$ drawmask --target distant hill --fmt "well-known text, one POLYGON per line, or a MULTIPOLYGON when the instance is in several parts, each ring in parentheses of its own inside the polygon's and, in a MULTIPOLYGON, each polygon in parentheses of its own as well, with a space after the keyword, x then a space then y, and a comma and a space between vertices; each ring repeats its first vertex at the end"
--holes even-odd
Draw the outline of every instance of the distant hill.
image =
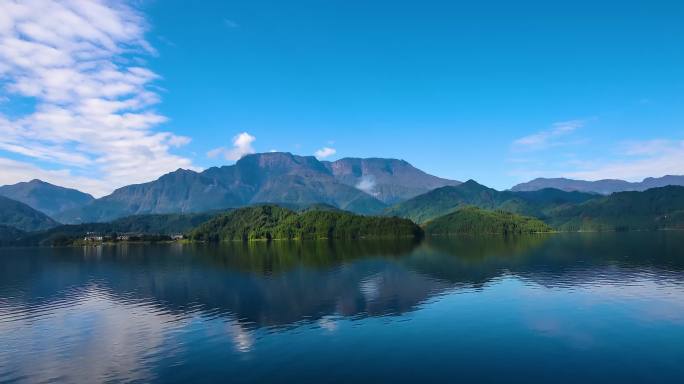
POLYGON ((565 207, 556 211, 553 216, 547 221, 558 229, 571 231, 584 230, 643 230, 684 228, 684 187, 678 186, 669 186, 651 189, 641 192, 621 192, 573 206, 565 207))
POLYGON ((79 191, 54 185, 40 180, 35 179, 28 182, 22 182, 11 185, 0 186, 0 195, 26 204, 35 209, 52 217, 61 212, 82 206, 94 200, 93 196, 79 191))
POLYGON ((684 176, 667 175, 659 178, 647 178, 640 182, 629 182, 622 180, 608 179, 593 181, 576 180, 563 178, 538 178, 531 181, 514 186, 511 191, 532 191, 547 188, 553 188, 566 191, 576 191, 594 193, 606 195, 616 192, 631 191, 644 191, 648 189, 671 185, 684 186, 684 176))
POLYGON ((179 214, 153 214, 124 217, 108 223, 91 223, 71 225, 62 225, 40 232, 14 234, 13 244, 33 246, 40 245, 68 245, 84 237, 88 232, 92 232, 103 235, 114 234, 121 234, 170 235, 186 233, 205 222, 224 212, 209 212, 205 213, 179 214))
POLYGON ((385 201, 394 201, 429 190, 433 186, 457 182, 437 178, 426 174, 399 160, 383 159, 344 159, 337 162, 322 162, 311 156, 298 156, 287 153, 263 153, 244 156, 235 165, 210 168, 201 172, 180 169, 147 183, 127 186, 116 190, 110 195, 93 201, 83 206, 60 213, 55 217, 63 223, 102 222, 129 215, 153 213, 187 213, 268 203, 302 206, 325 204, 341 209, 363 214, 380 213, 386 206, 385 201))
POLYGON ((460 208, 453 212, 430 221, 425 226, 425 232, 429 235, 476 234, 518 234, 548 232, 552 231, 551 227, 538 219, 502 211, 490 211, 470 206, 460 208))
POLYGON ((389 208, 385 211, 385 215, 408 218, 418 223, 423 223, 444 215, 464 206, 474 206, 489 210, 502 210, 540 218, 544 218, 552 214, 552 211, 562 206, 580 203, 597 197, 596 195, 577 192, 567 192, 551 189, 529 192, 498 191, 479 184, 472 179, 459 185, 439 188, 413 198, 389 208))
POLYGON ((441 178, 430 175, 414 167, 404 160, 377 158, 344 158, 333 162, 322 162, 332 173, 335 178, 343 183, 361 190, 375 197, 386 204, 394 204, 416 196, 436 188, 451 185, 457 185, 461 182, 441 178))
POLYGON ((43 230, 60 225, 58 223, 46 215, 21 202, 0 196, 0 225, 10 226, 23 231, 30 231, 43 230))
POLYGON ((201 225, 190 233, 190 237, 194 240, 205 241, 236 241, 259 240, 288 239, 348 239, 371 238, 404 238, 421 236, 422 232, 420 228, 409 220, 395 218, 362 216, 350 213, 327 210, 323 211, 309 210, 301 213, 297 213, 288 209, 271 205, 258 206, 238 209, 217 217, 201 225))

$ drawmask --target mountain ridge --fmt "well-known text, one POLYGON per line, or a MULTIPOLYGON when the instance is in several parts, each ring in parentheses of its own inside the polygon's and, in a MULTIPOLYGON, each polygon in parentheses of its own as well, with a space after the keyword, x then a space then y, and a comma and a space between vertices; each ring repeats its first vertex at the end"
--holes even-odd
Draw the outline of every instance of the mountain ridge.
POLYGON ((121 187, 110 194, 80 207, 60 213, 56 218, 63 223, 102 222, 125 216, 141 214, 184 213, 239 207, 264 203, 301 205, 326 204, 341 209, 364 214, 379 213, 388 205, 383 201, 399 201, 426 192, 434 185, 454 184, 459 182, 436 177, 419 170, 403 160, 373 158, 369 160, 348 158, 332 162, 320 161, 312 156, 300 156, 285 152, 248 154, 232 165, 212 167, 200 172, 182 169, 166 174, 153 181, 121 187), (372 191, 359 184, 364 177, 372 177, 381 189, 375 197, 372 191))
POLYGON ((64 211, 84 205, 95 199, 93 196, 75 189, 62 187, 38 179, 34 179, 27 182, 20 182, 15 184, 0 186, 0 195, 26 204, 32 208, 52 217, 64 211))
POLYGON ((676 175, 666 175, 661 177, 648 177, 639 182, 633 182, 617 179, 605 179, 592 181, 564 178, 537 178, 527 182, 518 184, 512 187, 511 190, 516 192, 525 191, 532 191, 544 188, 554 188, 566 191, 574 191, 596 193, 606 195, 617 192, 634 191, 643 191, 654 188, 662 187, 670 185, 684 186, 684 176, 676 175))
POLYGON ((0 195, 0 225, 15 228, 19 230, 28 232, 48 229, 60 225, 56 221, 43 213, 23 203, 0 195))
POLYGON ((482 209, 491 210, 502 210, 518 214, 543 218, 551 214, 553 210, 565 205, 580 203, 597 197, 597 195, 575 192, 567 192, 550 188, 538 191, 523 192, 499 191, 482 185, 471 179, 459 185, 441 187, 398 204, 387 209, 384 214, 408 218, 418 223, 423 223, 452 212, 463 206, 475 206, 482 209))

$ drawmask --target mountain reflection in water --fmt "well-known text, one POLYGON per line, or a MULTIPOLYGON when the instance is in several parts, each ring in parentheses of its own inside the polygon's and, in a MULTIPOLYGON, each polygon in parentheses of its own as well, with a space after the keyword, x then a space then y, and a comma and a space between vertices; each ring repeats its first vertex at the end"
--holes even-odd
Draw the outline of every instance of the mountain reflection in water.
MULTIPOLYGON (((282 367, 294 360, 309 364, 308 379, 321 379, 334 357, 328 349, 316 358, 321 332, 344 334, 336 352, 349 358, 355 354, 375 359, 376 365, 358 360, 352 364, 358 370, 382 368, 371 348, 359 353, 359 342, 392 344, 405 337, 414 341, 405 347, 423 353, 427 341, 438 350, 440 339, 430 339, 437 328, 452 329, 445 340, 471 330, 454 340, 471 349, 475 356, 496 355, 492 337, 509 347, 543 336, 563 338, 571 348, 595 348, 600 332, 618 332, 605 320, 617 318, 630 328, 635 318, 652 325, 665 321, 670 339, 659 347, 681 357, 684 348, 675 342, 684 341, 684 236, 680 233, 654 232, 640 233, 541 235, 537 236, 440 238, 422 242, 399 241, 229 243, 217 245, 189 244, 108 246, 76 248, 2 248, 0 267, 0 377, 20 381, 185 380, 200 371, 222 375, 233 372, 246 381, 264 379, 265 372, 278 372, 280 378, 306 378, 282 367), (580 308, 590 302, 595 306, 593 322, 582 329, 570 325, 580 308), (260 350, 265 371, 253 370, 254 361, 243 358, 260 350), (182 374, 170 374, 179 366, 189 368, 182 374), (353 323, 367 331, 355 333, 353 323)), ((382 358, 393 366, 407 358, 401 347, 382 358)), ((412 378, 444 378, 438 374, 447 368, 441 366, 412 378)), ((411 375, 398 377, 381 370, 376 378, 410 380, 411 375)), ((331 382, 357 378, 353 372, 329 378, 331 382)), ((558 347, 545 352, 558 353, 565 349, 558 347)), ((603 378, 602 371, 586 378, 603 378)))

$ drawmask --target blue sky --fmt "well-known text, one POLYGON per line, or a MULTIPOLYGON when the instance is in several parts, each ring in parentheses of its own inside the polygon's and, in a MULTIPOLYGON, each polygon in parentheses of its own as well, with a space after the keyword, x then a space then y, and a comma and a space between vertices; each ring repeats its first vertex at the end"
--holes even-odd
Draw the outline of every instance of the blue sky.
POLYGON ((319 154, 330 160, 347 157, 399 157, 432 174, 462 180, 472 178, 499 189, 539 176, 637 179, 684 172, 684 3, 673 1, 575 1, 562 3, 541 1, 488 1, 464 3, 451 1, 148 1, 84 7, 67 1, 47 0, 31 4, 11 1, 0 20, 0 72, 3 88, 0 103, 0 163, 8 170, 0 179, 1 184, 37 177, 85 189, 99 195, 121 185, 150 180, 178 167, 198 169, 231 163, 243 153, 277 150, 306 155, 319 154), (47 6, 61 10, 59 23, 42 16, 47 6), (75 41, 93 45, 75 48, 75 41), (20 57, 36 57, 22 64, 20 57))

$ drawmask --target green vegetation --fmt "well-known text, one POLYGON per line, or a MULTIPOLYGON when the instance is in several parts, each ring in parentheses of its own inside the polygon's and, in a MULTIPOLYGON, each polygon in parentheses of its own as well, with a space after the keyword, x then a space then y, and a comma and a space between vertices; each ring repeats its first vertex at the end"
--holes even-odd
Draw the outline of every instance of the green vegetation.
POLYGON ((399 238, 418 237, 422 234, 422 230, 410 220, 397 218, 361 216, 346 212, 311 210, 300 213, 274 205, 263 205, 239 209, 215 218, 193 230, 190 234, 191 239, 199 241, 238 241, 288 239, 348 239, 371 238, 399 238))
POLYGON ((471 206, 465 206, 451 213, 428 222, 425 226, 425 234, 434 235, 471 234, 519 234, 549 232, 553 229, 538 219, 519 215, 502 211, 489 211, 471 206))
POLYGON ((555 211, 553 216, 547 221, 557 229, 565 231, 616 231, 639 230, 674 229, 684 229, 684 187, 678 186, 668 186, 660 188, 655 188, 642 192, 621 192, 555 211))
POLYGON ((529 192, 498 191, 479 184, 472 179, 462 184, 439 188, 394 206, 386 210, 384 214, 407 218, 419 223, 424 223, 465 206, 475 206, 483 209, 494 210, 501 210, 528 216, 533 216, 544 220, 552 215, 554 211, 560 208, 584 202, 598 197, 597 195, 578 192, 567 192, 554 189, 547 189, 529 192))

